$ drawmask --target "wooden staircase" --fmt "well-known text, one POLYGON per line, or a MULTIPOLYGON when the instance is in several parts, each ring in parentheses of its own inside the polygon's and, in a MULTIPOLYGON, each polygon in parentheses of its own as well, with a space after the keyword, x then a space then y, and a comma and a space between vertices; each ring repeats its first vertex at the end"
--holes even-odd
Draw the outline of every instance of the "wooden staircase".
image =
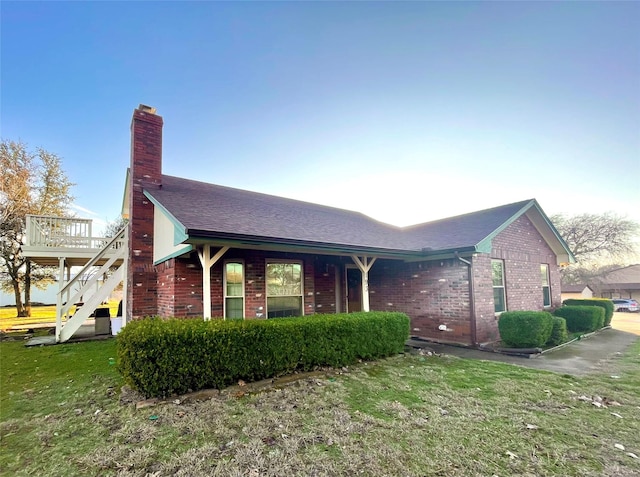
POLYGON ((118 234, 76 274, 74 278, 64 284, 57 293, 56 332, 56 343, 65 342, 77 331, 82 324, 95 310, 101 303, 105 301, 117 286, 126 279, 127 253, 127 244, 128 238, 127 227, 124 227, 118 234), (110 253, 110 258, 102 264, 96 273, 72 294, 70 292, 74 286, 80 283, 78 279, 86 274, 102 260, 108 252, 114 248, 117 244, 126 246, 119 246, 116 253, 110 253), (94 291, 90 297, 76 313, 63 324, 62 318, 69 315, 70 308, 90 291, 94 291), (99 278, 108 273, 108 278, 95 290, 99 278), (119 262, 120 266, 114 267, 115 262, 119 262))

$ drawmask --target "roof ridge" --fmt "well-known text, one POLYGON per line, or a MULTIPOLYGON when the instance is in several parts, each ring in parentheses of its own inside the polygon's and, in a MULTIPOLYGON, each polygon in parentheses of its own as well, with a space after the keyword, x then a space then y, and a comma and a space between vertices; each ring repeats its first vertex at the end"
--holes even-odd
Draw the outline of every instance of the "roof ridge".
POLYGON ((440 222, 449 221, 454 219, 458 219, 469 216, 474 215, 491 212, 500 209, 504 209, 512 207, 517 205, 521 208, 530 203, 535 201, 535 199, 529 199, 511 203, 465 213, 434 220, 420 223, 403 227, 403 230, 406 231, 426 225, 436 224, 440 222))

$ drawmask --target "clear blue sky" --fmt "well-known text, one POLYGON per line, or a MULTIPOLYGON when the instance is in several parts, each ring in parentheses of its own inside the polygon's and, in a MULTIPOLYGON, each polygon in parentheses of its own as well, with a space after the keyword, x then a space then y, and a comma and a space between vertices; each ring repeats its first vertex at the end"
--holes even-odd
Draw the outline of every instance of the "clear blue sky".
POLYGON ((74 186, 76 214, 102 221, 115 219, 120 210, 126 169, 129 163, 130 118, 139 103, 155 106, 164 118, 164 173, 361 211, 377 219, 402 226, 535 197, 548 214, 614 211, 640 222, 640 2, 369 2, 191 2, 1 2, 1 135, 58 153, 74 186))

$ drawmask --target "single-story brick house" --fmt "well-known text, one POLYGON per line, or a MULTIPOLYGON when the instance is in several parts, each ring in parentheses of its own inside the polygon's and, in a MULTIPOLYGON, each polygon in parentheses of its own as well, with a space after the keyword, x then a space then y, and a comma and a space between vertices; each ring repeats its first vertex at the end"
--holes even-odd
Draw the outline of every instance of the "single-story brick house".
POLYGON ((593 285, 598 291, 600 296, 606 298, 614 298, 633 299, 640 300, 640 264, 635 264, 609 271, 603 280, 593 285))
POLYGON ((404 228, 381 223, 360 213, 211 184, 162 174, 162 119, 153 108, 142 105, 133 113, 131 166, 127 175, 123 214, 129 218, 129 260, 126 284, 128 316, 134 319, 150 315, 237 319, 264 319, 273 317, 374 310, 405 311, 410 317, 413 336, 471 346, 498 338, 497 318, 503 310, 538 310, 561 305, 559 266, 575 261, 570 251, 535 199, 404 228))
POLYGON ((579 284, 570 285, 566 284, 561 284, 561 297, 563 301, 569 299, 589 299, 593 298, 593 289, 589 285, 579 284))

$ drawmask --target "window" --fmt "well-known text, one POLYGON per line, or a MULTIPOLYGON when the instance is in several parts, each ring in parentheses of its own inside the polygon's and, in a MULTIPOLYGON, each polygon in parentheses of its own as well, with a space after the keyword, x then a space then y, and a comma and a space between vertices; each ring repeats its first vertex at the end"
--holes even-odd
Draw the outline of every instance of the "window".
POLYGON ((501 260, 492 260, 492 277, 493 285, 494 305, 495 313, 500 313, 506 310, 505 282, 504 279, 504 262, 501 260))
POLYGON ((303 316, 302 263, 288 262, 267 262, 266 268, 267 318, 279 317, 298 316, 303 316))
POLYGON ((225 262, 224 273, 225 271, 224 282, 224 290, 225 294, 224 303, 224 313, 225 319, 244 319, 244 263, 235 261, 233 262, 225 262))
POLYGON ((540 268, 541 268, 542 291, 543 295, 543 307, 551 307, 550 283, 549 274, 549 269, 547 264, 541 264, 540 268))

